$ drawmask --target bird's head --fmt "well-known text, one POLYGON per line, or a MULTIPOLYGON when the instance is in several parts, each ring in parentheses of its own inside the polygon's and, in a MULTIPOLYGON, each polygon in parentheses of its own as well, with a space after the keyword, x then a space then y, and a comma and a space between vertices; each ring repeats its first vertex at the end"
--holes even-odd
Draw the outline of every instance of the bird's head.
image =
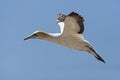
POLYGON ((49 36, 48 34, 42 31, 36 31, 34 32, 30 35, 25 38, 24 40, 32 39, 36 38, 34 39, 44 39, 49 36))
POLYGON ((58 14, 57 17, 57 23, 61 22, 65 22, 64 21, 67 16, 62 14, 58 14))

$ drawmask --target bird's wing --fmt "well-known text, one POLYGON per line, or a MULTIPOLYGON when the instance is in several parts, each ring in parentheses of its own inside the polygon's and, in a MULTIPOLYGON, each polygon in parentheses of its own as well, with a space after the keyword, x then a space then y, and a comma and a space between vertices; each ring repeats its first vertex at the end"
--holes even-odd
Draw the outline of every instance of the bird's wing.
POLYGON ((64 22, 64 29, 63 33, 69 32, 67 33, 71 32, 74 32, 80 34, 82 34, 84 31, 84 23, 83 25, 84 20, 83 17, 81 17, 78 13, 72 12, 69 14, 68 15, 65 19, 64 22))

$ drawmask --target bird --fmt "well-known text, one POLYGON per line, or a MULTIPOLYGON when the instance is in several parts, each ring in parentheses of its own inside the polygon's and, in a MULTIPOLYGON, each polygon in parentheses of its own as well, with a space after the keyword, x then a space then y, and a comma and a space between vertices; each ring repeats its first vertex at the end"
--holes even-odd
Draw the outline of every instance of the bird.
POLYGON ((106 63, 101 56, 98 55, 91 44, 91 43, 86 40, 83 35, 84 29, 84 20, 82 16, 76 12, 72 11, 74 12, 69 13, 68 15, 62 14, 58 14, 57 16, 57 20, 56 20, 60 28, 60 32, 56 33, 52 33, 41 31, 43 30, 38 30, 34 32, 25 38, 24 39, 24 40, 33 39, 39 39, 46 40, 51 42, 56 43, 60 45, 65 46, 69 48, 75 49, 76 50, 83 51, 87 52, 91 54, 98 60, 104 63, 106 63))

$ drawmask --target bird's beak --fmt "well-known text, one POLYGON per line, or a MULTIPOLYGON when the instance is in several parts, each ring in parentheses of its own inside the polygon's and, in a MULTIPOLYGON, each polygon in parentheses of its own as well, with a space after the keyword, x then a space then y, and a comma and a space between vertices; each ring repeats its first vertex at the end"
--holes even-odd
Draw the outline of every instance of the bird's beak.
POLYGON ((24 38, 24 40, 29 40, 27 39, 35 38, 35 36, 33 35, 29 35, 28 37, 24 38))

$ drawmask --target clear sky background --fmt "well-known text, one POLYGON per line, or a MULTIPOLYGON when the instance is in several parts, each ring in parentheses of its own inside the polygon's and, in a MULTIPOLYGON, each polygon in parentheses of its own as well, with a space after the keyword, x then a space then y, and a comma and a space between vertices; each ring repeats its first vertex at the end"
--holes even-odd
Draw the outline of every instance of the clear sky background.
POLYGON ((120 80, 120 24, 120 0, 73 0, 69 1, 63 0, 52 1, 48 0, 0 0, 0 80, 120 80), (86 52, 78 51, 74 50, 55 44, 45 41, 36 39, 32 39, 24 42, 24 38, 33 32, 37 30, 43 30, 49 32, 59 32, 59 27, 56 21, 56 17, 58 13, 68 14, 73 11, 77 12, 84 17, 85 21, 84 23, 85 27, 84 35, 87 40, 94 46, 94 48, 99 55, 103 57, 106 62, 106 64, 103 63, 97 60, 91 55, 86 52))

